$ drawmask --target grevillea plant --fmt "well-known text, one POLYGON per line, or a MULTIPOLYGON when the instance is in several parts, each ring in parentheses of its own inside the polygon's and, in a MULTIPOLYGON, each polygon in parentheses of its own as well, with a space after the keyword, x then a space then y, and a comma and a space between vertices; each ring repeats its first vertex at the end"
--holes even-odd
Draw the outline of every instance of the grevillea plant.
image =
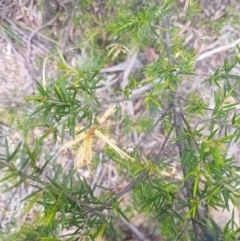
MULTIPOLYGON (((11 183, 10 189, 21 187, 22 185, 31 186, 33 190, 22 201, 25 205, 22 210, 22 216, 37 210, 32 225, 26 223, 21 225, 20 230, 7 240, 123 240, 126 235, 118 220, 122 220, 130 228, 138 240, 204 240, 240 240, 240 231, 237 221, 239 197, 239 174, 234 155, 230 153, 229 146, 237 144, 240 136, 239 91, 239 76, 232 74, 231 70, 239 64, 239 57, 224 62, 222 67, 216 70, 214 74, 206 76, 202 83, 211 95, 210 100, 197 90, 192 91, 191 86, 195 79, 194 65, 198 59, 194 51, 187 49, 177 28, 172 25, 173 16, 179 14, 179 8, 184 8, 175 0, 147 1, 136 7, 135 1, 126 8, 120 0, 114 8, 112 1, 106 1, 106 23, 95 22, 96 33, 104 32, 103 53, 96 35, 90 31, 85 38, 89 59, 77 67, 67 62, 59 49, 61 60, 57 65, 58 77, 52 79, 45 77, 43 81, 36 82, 37 91, 35 95, 26 97, 26 101, 34 104, 33 111, 28 115, 26 123, 29 129, 40 128, 39 136, 22 136, 22 141, 14 149, 10 149, 6 138, 5 148, 0 157, 0 162, 4 177, 1 181, 11 183), (98 168, 109 168, 110 165, 116 167, 121 185, 110 187, 103 184, 99 175, 98 168), (225 226, 221 229, 214 220, 208 217, 202 207, 231 211, 231 217, 225 226), (136 56, 144 51, 146 45, 151 52, 152 60, 133 73, 130 70, 137 66, 136 56), (114 62, 119 68, 113 72, 123 71, 120 85, 116 82, 108 84, 106 71, 114 62), (157 138, 159 147, 157 153, 152 150, 146 154, 143 147, 149 139, 157 138), (131 111, 136 100, 141 100, 144 116, 134 116, 131 111), (143 217, 143 233, 134 226, 134 216, 143 217), (61 164, 62 159, 67 160, 68 168, 61 164), (110 94, 105 96, 105 90, 111 88, 110 94), (132 197, 125 203, 124 198, 128 195, 132 197), (50 138, 52 147, 45 144, 50 138), (68 233, 61 236, 62 229, 68 233), (123 68, 117 63, 126 63, 123 68)), ((197 4, 186 0, 186 18, 190 18, 197 8, 197 4)))

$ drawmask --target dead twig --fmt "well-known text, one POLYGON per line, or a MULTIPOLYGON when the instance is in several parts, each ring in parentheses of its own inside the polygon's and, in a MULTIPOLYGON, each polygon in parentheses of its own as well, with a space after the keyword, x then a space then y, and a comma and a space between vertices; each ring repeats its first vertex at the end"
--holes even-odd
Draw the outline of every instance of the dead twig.
POLYGON ((64 53, 66 46, 66 45, 70 31, 70 27, 73 21, 73 19, 79 6, 80 2, 80 0, 77 0, 75 3, 74 8, 71 13, 71 15, 68 21, 66 28, 66 32, 65 32, 63 40, 61 46, 62 46, 62 50, 64 53))
POLYGON ((121 218, 121 219, 128 227, 138 238, 138 240, 151 241, 147 238, 146 238, 144 234, 134 225, 128 222, 122 217, 121 218))
POLYGON ((31 59, 30 61, 31 57, 31 42, 36 33, 40 31, 43 29, 48 26, 53 24, 53 22, 55 22, 58 17, 59 17, 60 13, 57 13, 52 19, 45 24, 39 28, 33 31, 29 36, 27 42, 27 56, 28 62, 31 67, 32 70, 31 59))
POLYGON ((215 54, 225 51, 229 50, 229 49, 237 47, 235 46, 240 43, 240 39, 238 39, 233 42, 229 44, 222 46, 219 47, 206 52, 198 56, 199 57, 195 60, 198 61, 199 61, 210 57, 215 54))

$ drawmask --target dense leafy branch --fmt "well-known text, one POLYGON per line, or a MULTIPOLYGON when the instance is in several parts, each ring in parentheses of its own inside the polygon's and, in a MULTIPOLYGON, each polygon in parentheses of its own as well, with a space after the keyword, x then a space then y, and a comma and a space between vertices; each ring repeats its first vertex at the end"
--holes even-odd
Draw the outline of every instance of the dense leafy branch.
MULTIPOLYGON (((174 89, 172 92, 172 100, 174 116, 174 124, 177 138, 182 136, 183 134, 183 126, 181 109, 178 87, 176 84, 172 84, 174 85, 174 89)), ((165 28, 164 37, 164 42, 167 55, 170 65, 171 68, 175 68, 175 63, 172 51, 172 45, 171 36, 169 30, 170 29, 169 22, 169 18, 168 16, 164 16, 162 23, 164 30, 165 28)), ((185 179, 185 185, 187 194, 187 198, 193 198, 192 194, 193 182, 192 178, 191 177, 186 179, 187 176, 189 172, 189 168, 188 166, 183 164, 183 171, 185 179)), ((200 223, 198 222, 193 218, 192 217, 192 222, 193 226, 195 239, 198 241, 200 241, 204 240, 204 232, 202 227, 200 223)), ((180 158, 182 158, 184 154, 184 152, 187 148, 186 142, 184 140, 180 140, 176 142, 178 146, 180 158)), ((200 216, 197 209, 195 216, 196 220, 200 220, 200 216)))

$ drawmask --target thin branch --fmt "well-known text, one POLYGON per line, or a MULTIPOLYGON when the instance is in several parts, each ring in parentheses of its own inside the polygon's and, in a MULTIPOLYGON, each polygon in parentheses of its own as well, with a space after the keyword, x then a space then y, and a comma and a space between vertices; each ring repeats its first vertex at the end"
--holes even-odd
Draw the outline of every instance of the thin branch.
POLYGON ((166 144, 169 139, 172 132, 174 128, 174 125, 172 125, 168 133, 168 134, 163 143, 160 150, 155 159, 157 161, 159 158, 160 160, 160 157, 162 154, 166 144))
POLYGON ((177 236, 174 240, 174 241, 178 241, 182 235, 184 231, 188 228, 189 222, 190 224, 191 219, 187 219, 185 222, 185 223, 177 236))
MULTIPOLYGON (((115 198, 118 199, 124 195, 125 194, 132 190, 136 185, 142 181, 144 181, 148 176, 148 172, 146 171, 141 174, 135 179, 126 186, 126 187, 116 194, 115 198)), ((111 204, 111 202, 108 203, 111 204)))
MULTIPOLYGON (((8 199, 9 199, 6 205, 5 204, 6 209, 9 209, 8 208, 12 202, 13 199, 18 189, 16 187, 12 194, 8 199)), ((0 224, 3 223, 4 219, 5 219, 7 212, 7 210, 5 211, 2 212, 2 216, 0 220, 0 224)), ((14 202, 15 204, 15 201, 14 202)))
POLYGON ((121 219, 132 232, 133 233, 137 236, 138 240, 145 241, 150 241, 149 239, 145 237, 145 236, 136 226, 131 223, 130 223, 122 217, 121 218, 121 219))
MULTIPOLYGON (((19 174, 20 177, 26 180, 31 180, 41 185, 42 187, 34 185, 35 187, 40 189, 44 189, 48 190, 50 186, 50 184, 46 183, 35 177, 30 176, 19 170, 18 170, 12 165, 5 161, 0 159, 0 164, 6 167, 17 174, 19 174)), ((80 206, 83 206, 87 208, 92 211, 95 211, 95 209, 89 205, 82 201, 81 201, 76 197, 66 193, 64 193, 67 198, 75 202, 80 206)), ((53 188, 56 193, 61 193, 62 190, 61 190, 55 186, 51 186, 50 190, 53 190, 53 188)))
POLYGON ((152 127, 144 136, 138 143, 135 148, 135 149, 140 146, 140 145, 149 135, 158 124, 161 120, 163 120, 164 117, 171 111, 172 111, 171 105, 166 112, 165 110, 165 113, 161 114, 162 115, 158 118, 156 122, 152 127))
MULTIPOLYGON (((181 106, 180 97, 178 91, 178 87, 176 83, 175 86, 175 91, 172 91, 173 108, 174 118, 174 124, 176 133, 176 137, 181 137, 183 133, 183 126, 181 110, 181 106)), ((169 22, 169 18, 166 14, 163 18, 163 19, 162 23, 165 30, 163 38, 168 60, 171 68, 175 68, 175 61, 173 55, 174 57, 172 50, 172 43, 171 36, 169 31, 170 29, 169 22)), ((201 225, 192 218, 191 219, 191 220, 193 227, 195 239, 196 241, 200 241, 204 240, 204 231, 201 225)), ((193 182, 192 178, 188 178, 185 182, 184 184, 186 189, 187 195, 187 199, 189 198, 193 198, 192 194, 193 182)), ((187 149, 186 142, 183 140, 179 140, 177 143, 179 151, 180 159, 183 155, 185 149, 187 149)), ((183 168, 183 174, 185 178, 188 173, 188 169, 189 170, 188 166, 184 165, 183 168)), ((198 209, 196 212, 196 216, 195 216, 197 220, 200 220, 200 215, 198 209)))
MULTIPOLYGON (((36 188, 49 190, 49 186, 51 190, 55 189, 53 190, 57 193, 61 193, 63 191, 58 188, 42 181, 39 179, 35 177, 30 176, 21 171, 16 169, 15 167, 4 160, 0 159, 0 164, 6 167, 10 170, 16 173, 16 172, 23 178, 27 180, 31 180, 41 185, 42 187, 34 185, 36 188)), ((80 200, 76 197, 70 194, 66 193, 64 193, 67 198, 73 201, 79 205, 79 206, 83 206, 87 208, 90 212, 101 211, 105 208, 110 208, 112 203, 112 201, 107 202, 105 205, 99 207, 95 207, 88 204, 80 200)), ((117 200, 125 194, 130 191, 140 182, 146 179, 148 175, 147 171, 141 174, 118 193, 115 196, 116 200, 117 200)))

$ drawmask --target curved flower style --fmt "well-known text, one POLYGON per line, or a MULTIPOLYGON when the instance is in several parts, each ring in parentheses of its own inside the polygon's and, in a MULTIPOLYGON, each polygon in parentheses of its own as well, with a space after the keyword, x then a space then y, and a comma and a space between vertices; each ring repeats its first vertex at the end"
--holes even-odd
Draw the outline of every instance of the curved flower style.
MULTIPOLYGON (((72 149, 74 149, 75 144, 82 142, 77 152, 76 151, 76 156, 74 166, 74 168, 80 168, 85 165, 87 165, 89 171, 91 172, 89 166, 94 155, 95 154, 92 149, 93 141, 95 135, 99 138, 104 142, 106 143, 122 157, 125 157, 131 160, 133 160, 133 158, 132 158, 124 152, 118 147, 117 148, 116 142, 105 135, 99 130, 97 125, 94 125, 85 131, 80 133, 81 134, 76 135, 75 139, 64 144, 59 150, 64 154, 67 148, 72 149)), ((108 118, 108 116, 115 112, 115 106, 109 106, 107 110, 105 112, 102 117, 98 118, 98 123, 101 124, 108 118)))

